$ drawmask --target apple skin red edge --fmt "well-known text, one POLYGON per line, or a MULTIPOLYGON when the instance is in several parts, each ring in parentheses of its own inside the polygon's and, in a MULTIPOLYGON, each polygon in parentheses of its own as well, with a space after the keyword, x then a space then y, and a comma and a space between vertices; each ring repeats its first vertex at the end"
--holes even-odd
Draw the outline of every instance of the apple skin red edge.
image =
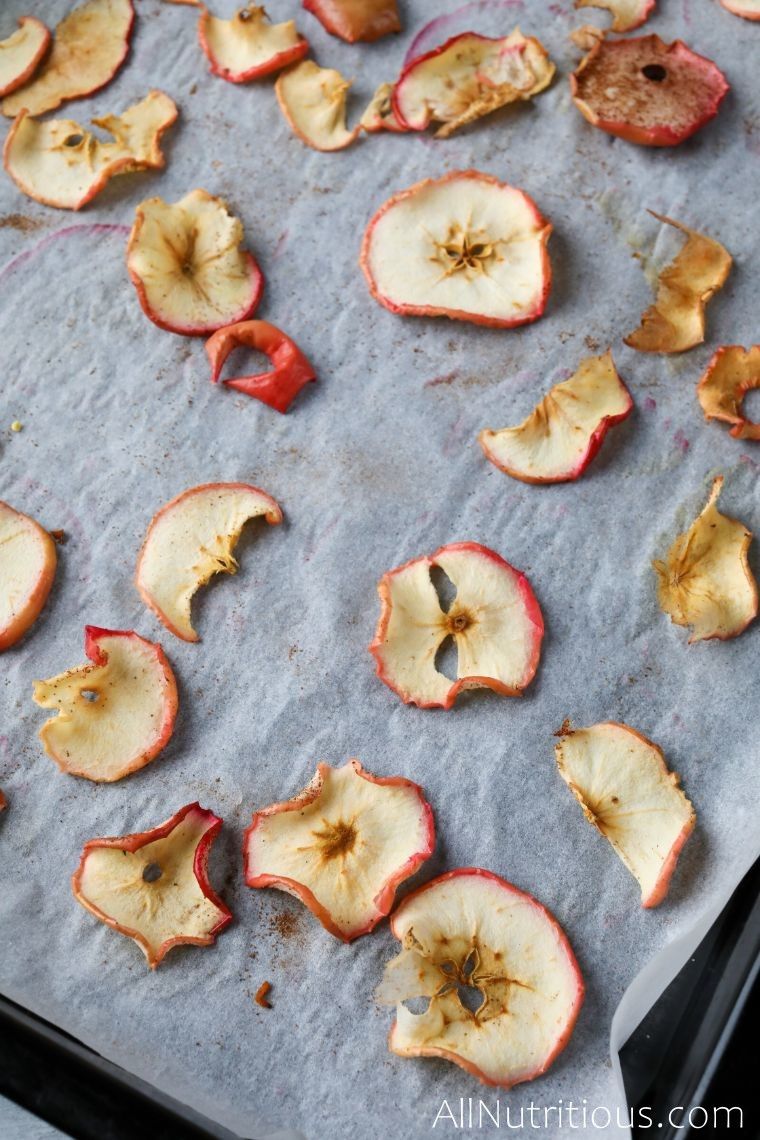
POLYGON ((207 341, 205 347, 212 369, 211 382, 217 384, 228 355, 238 346, 249 347, 266 355, 274 365, 274 369, 268 372, 223 380, 224 385, 242 392, 266 404, 282 414, 286 413, 294 399, 304 386, 317 378, 314 368, 292 339, 276 327, 262 320, 240 322, 218 330, 207 341))
POLYGON ((47 52, 53 36, 43 22, 34 17, 25 16, 18 19, 19 26, 23 28, 24 24, 32 23, 44 30, 44 36, 37 51, 24 71, 18 75, 4 87, 0 87, 0 98, 10 94, 31 79, 38 66, 47 52))
POLYGON ((241 310, 230 318, 224 317, 224 326, 185 326, 173 324, 158 317, 149 306, 143 284, 140 278, 128 268, 130 278, 136 290, 140 306, 147 317, 158 327, 169 332, 186 336, 210 336, 221 327, 240 322, 252 316, 259 304, 263 293, 265 282, 264 276, 257 262, 250 252, 246 251, 244 255, 251 273, 252 289, 251 298, 241 310))

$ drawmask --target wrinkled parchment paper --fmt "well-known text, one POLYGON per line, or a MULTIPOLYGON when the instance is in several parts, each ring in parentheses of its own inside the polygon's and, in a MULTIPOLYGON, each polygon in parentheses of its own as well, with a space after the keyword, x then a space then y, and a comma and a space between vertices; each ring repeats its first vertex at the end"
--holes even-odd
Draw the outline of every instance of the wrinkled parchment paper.
MULTIPOLYGON (((566 76, 578 57, 566 35, 581 22, 608 17, 537 0, 473 8, 442 30, 538 33, 562 72, 536 104, 501 112, 448 140, 386 135, 334 155, 311 152, 289 133, 268 82, 238 88, 210 75, 196 40, 194 9, 137 0, 138 20, 129 62, 109 88, 58 113, 77 118, 119 111, 157 85, 176 98, 182 119, 166 139, 167 170, 117 179, 80 215, 56 211, 25 199, 6 176, 0 180, 2 327, 0 496, 67 536, 54 589, 41 621, 0 663, 0 781, 10 805, 0 825, 2 859, 0 988, 127 1068, 246 1137, 290 1127, 312 1140, 427 1136, 442 1104, 473 1096, 502 1110, 572 1101, 615 1108, 621 1096, 609 1052, 612 1015, 637 971, 720 902, 756 849, 758 624, 734 642, 691 645, 658 609, 650 564, 701 509, 716 472, 727 477, 720 508, 759 530, 758 448, 704 422, 693 388, 715 346, 757 340, 760 246, 755 217, 760 149, 756 62, 760 31, 707 0, 664 0, 648 28, 714 56, 734 88, 716 121, 678 150, 637 149, 592 129, 570 103, 566 76), (377 1008, 371 995, 397 945, 385 925, 350 947, 331 938, 298 902, 278 892, 251 892, 242 883, 239 845, 252 810, 300 790, 321 758, 339 764, 354 754, 376 774, 403 774, 422 783, 436 812, 439 848, 416 882, 457 865, 481 865, 503 875, 548 904, 568 933, 587 981, 588 995, 572 1043, 544 1079, 507 1093, 486 1089, 443 1060, 400 1060, 386 1051, 391 1011, 377 1008), (556 227, 550 246, 556 281, 545 318, 517 332, 394 317, 371 300, 356 262, 365 221, 390 194, 420 179, 471 165, 525 187, 556 227), (450 714, 407 708, 377 680, 367 648, 379 613, 375 584, 385 569, 463 538, 486 543, 530 575, 548 631, 538 677, 522 701, 470 694, 450 714), (155 193, 174 201, 196 185, 229 199, 268 278, 260 314, 289 332, 320 372, 287 416, 211 383, 202 343, 162 332, 143 316, 124 268, 124 243, 136 203, 155 193), (211 872, 237 919, 212 949, 180 948, 152 975, 137 948, 76 906, 68 882, 87 838, 149 829, 194 798, 225 817, 211 872), (136 630, 163 643, 179 678, 182 708, 173 742, 151 766, 117 785, 99 786, 59 774, 35 736, 46 715, 31 700, 31 682, 82 662, 84 623, 136 630), (606 719, 625 720, 663 746, 700 819, 663 906, 641 911, 637 884, 589 825, 555 769, 552 734, 567 715, 579 726, 606 719), (223 479, 252 481, 279 499, 288 520, 278 529, 255 524, 241 544, 241 571, 201 594, 195 611, 201 644, 173 639, 143 606, 131 582, 138 548, 154 510, 187 486, 223 479), (548 387, 609 344, 637 404, 579 483, 538 488, 510 480, 482 459, 476 432, 519 422, 548 387), (649 302, 651 275, 679 249, 680 237, 644 212, 648 206, 719 238, 737 258, 728 285, 709 307, 709 342, 680 358, 641 356, 620 344, 649 302), (272 982, 272 1011, 257 1008, 251 997, 264 979, 272 982)), ((405 36, 368 47, 343 46, 293 2, 273 2, 273 17, 297 16, 319 59, 356 77, 352 121, 379 81, 394 77, 415 30, 438 13, 434 0, 404 2, 405 36)), ((2 36, 29 5, 8 0, 0 18, 2 36)), ((70 5, 47 0, 43 14, 52 26, 70 5)), ((612 1124, 592 1134, 626 1136, 612 1124)))

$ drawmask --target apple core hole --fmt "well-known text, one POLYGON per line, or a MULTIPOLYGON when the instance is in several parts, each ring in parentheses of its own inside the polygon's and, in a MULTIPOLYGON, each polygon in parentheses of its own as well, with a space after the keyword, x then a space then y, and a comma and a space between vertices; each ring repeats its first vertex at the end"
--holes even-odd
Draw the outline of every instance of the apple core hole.
MULTIPOLYGON (((264 375, 273 370, 273 361, 263 352, 245 345, 237 345, 230 354, 225 363, 224 370, 228 375, 228 379, 243 377, 264 375)), ((220 376, 220 381, 224 383, 225 376, 220 376)))
POLYGON ((641 70, 644 77, 653 82, 662 82, 667 76, 667 71, 665 67, 660 64, 653 63, 644 65, 641 70))
POLYGON ((146 865, 143 870, 142 875, 143 880, 147 883, 152 883, 157 881, 161 878, 163 873, 161 868, 157 863, 153 862, 146 865))
POLYGON ((741 413, 746 419, 752 423, 756 423, 760 422, 760 378, 759 376, 757 381, 758 387, 747 392, 744 398, 741 408, 741 413))
POLYGON ((84 137, 81 133, 75 133, 66 137, 63 141, 64 146, 72 148, 78 147, 83 141, 84 137))
POLYGON ((441 643, 437 650, 434 662, 434 667, 436 671, 452 681, 457 679, 458 659, 458 653, 455 639, 452 635, 448 634, 441 643))
POLYGON ((405 999, 402 1003, 413 1015, 420 1016, 427 1012, 430 1004, 430 998, 422 996, 405 999))
POLYGON ((439 566, 432 566, 430 570, 430 579, 438 597, 439 604, 444 612, 448 612, 456 597, 457 590, 455 585, 439 566))
POLYGON ((95 690, 89 689, 84 689, 80 691, 81 697, 90 703, 94 703, 98 701, 99 697, 99 693, 95 690))
POLYGON ((484 996, 482 991, 475 986, 459 984, 457 988, 459 998, 463 1006, 471 1013, 476 1013, 483 1003, 484 996))

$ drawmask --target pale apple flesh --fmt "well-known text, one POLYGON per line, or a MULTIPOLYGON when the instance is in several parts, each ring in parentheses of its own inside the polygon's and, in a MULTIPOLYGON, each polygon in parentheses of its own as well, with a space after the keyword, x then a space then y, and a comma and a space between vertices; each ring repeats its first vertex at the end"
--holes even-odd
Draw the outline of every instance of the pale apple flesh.
POLYGON ((231 912, 211 888, 208 878, 207 865, 210 848, 222 825, 223 820, 194 802, 181 809, 167 822, 147 832, 111 838, 93 839, 85 845, 79 865, 72 879, 73 892, 78 901, 104 923, 135 941, 140 946, 151 968, 156 968, 172 947, 183 944, 209 946, 232 919, 231 912))
POLYGON ((35 622, 46 602, 54 580, 57 563, 56 547, 53 537, 34 520, 0 500, 0 652, 12 647, 35 622))
POLYGON ((309 49, 308 43, 298 32, 293 20, 271 24, 263 6, 251 4, 240 8, 230 20, 217 18, 204 8, 199 19, 198 32, 201 46, 210 62, 213 73, 233 83, 241 83, 264 77, 303 58, 309 49))
POLYGON ((199 638, 191 623, 191 602, 195 592, 217 573, 235 574, 238 568, 233 552, 246 521, 263 516, 270 525, 280 524, 283 516, 280 507, 268 494, 253 486, 241 483, 204 484, 187 490, 166 504, 154 517, 149 527, 138 560, 136 583, 143 600, 170 631, 183 640, 196 642, 199 638))
POLYGON ((616 33, 626 33, 642 25, 652 13, 656 4, 656 0, 575 0, 575 8, 580 9, 590 7, 608 10, 613 18, 611 30, 616 33))
POLYGON ((740 346, 723 346, 716 351, 697 387, 697 394, 706 419, 716 419, 731 425, 730 434, 735 438, 749 440, 760 440, 760 424, 749 420, 743 413, 743 404, 747 392, 760 388, 760 344, 745 350, 740 346))
POLYGON ((304 60, 281 74, 276 81, 275 90, 280 107, 291 129, 305 144, 316 150, 329 152, 345 148, 355 141, 360 129, 358 125, 350 131, 346 124, 346 99, 351 84, 335 69, 319 67, 313 60, 304 60))
POLYGON ((394 84, 388 82, 379 85, 360 120, 360 127, 368 133, 376 133, 382 131, 389 131, 395 133, 405 133, 409 128, 402 124, 394 112, 392 99, 394 84))
POLYGON ((0 97, 6 96, 30 80, 48 49, 51 38, 50 32, 40 20, 33 17, 21 17, 18 21, 19 29, 0 42, 0 97))
POLYGON ((374 41, 386 35, 400 31, 401 27, 396 0, 303 0, 303 7, 316 16, 328 32, 350 43, 374 41))
POLYGON ((760 0, 720 0, 723 7, 733 14, 752 21, 760 21, 760 0))
POLYGON ((391 910, 399 883, 410 877, 433 852, 435 840, 432 813, 419 786, 401 777, 378 778, 365 771, 356 759, 339 769, 321 763, 310 785, 290 801, 275 804, 255 813, 244 844, 246 882, 252 887, 276 887, 300 898, 330 933, 347 942, 373 929, 391 910))
POLYGON ((239 323, 219 330, 206 343, 206 352, 212 367, 212 382, 217 384, 228 356, 236 347, 244 346, 266 354, 275 367, 269 372, 225 379, 223 383, 227 386, 259 400, 284 414, 302 388, 308 383, 317 380, 314 368, 292 339, 279 329, 265 321, 256 320, 239 323))
POLYGON ((404 948, 387 966, 376 997, 383 1004, 396 1004, 396 1018, 389 1041, 391 1051, 403 1057, 432 1056, 452 1061, 486 1084, 508 1088, 544 1074, 569 1041, 584 998, 584 985, 575 956, 559 924, 539 902, 491 872, 468 867, 450 872, 427 884, 403 900, 391 919, 392 932, 404 948), (462 1001, 461 988, 480 991, 476 1009, 462 1001), (429 1001, 426 1011, 414 1014, 403 1002, 421 998, 429 1001))
POLYGON ((578 479, 599 450, 609 427, 626 419, 633 409, 633 398, 616 371, 611 353, 585 358, 570 379, 555 385, 523 423, 516 427, 494 431, 486 429, 479 434, 478 439, 487 458, 501 470, 513 477, 529 483, 551 483, 578 479))

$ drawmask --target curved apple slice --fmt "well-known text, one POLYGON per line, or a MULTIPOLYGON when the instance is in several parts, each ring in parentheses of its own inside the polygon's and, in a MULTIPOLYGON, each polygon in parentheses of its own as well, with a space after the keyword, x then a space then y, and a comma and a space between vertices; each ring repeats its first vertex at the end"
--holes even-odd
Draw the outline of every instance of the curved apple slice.
POLYGON ((461 868, 442 875, 406 897, 391 918, 391 931, 404 947, 388 964, 376 996, 382 1004, 396 1004, 396 1017, 389 1039, 390 1050, 402 1057, 432 1056, 450 1060, 486 1084, 508 1088, 544 1074, 570 1040, 584 997, 584 984, 575 956, 560 925, 543 905, 495 874, 476 868, 461 868), (460 999, 460 988, 480 990, 481 1002, 474 1011, 460 999), (424 1013, 414 1014, 402 1003, 415 998, 429 999, 424 1013))
POLYGON ((722 6, 730 12, 747 20, 756 21, 760 20, 760 0, 720 0, 722 6))
POLYGON ((496 431, 485 429, 477 437, 487 458, 503 472, 525 482, 537 484, 570 481, 579 478, 599 450, 609 427, 626 419, 633 409, 633 398, 616 371, 610 350, 603 355, 584 359, 570 379, 554 386, 521 425, 496 431))
POLYGON ((707 420, 717 419, 731 425, 730 433, 734 438, 754 440, 760 440, 760 424, 747 419, 741 409, 747 392, 760 388, 760 345, 756 345, 745 351, 741 346, 725 346, 718 349, 711 359, 697 387, 698 398, 707 420))
POLYGON ((185 944, 209 946, 232 919, 232 913, 212 889, 208 879, 207 866, 210 849, 222 825, 223 820, 196 802, 183 807, 171 819, 149 831, 118 837, 92 839, 85 844, 78 868, 72 878, 72 890, 77 901, 104 923, 137 942, 151 967, 155 969, 174 946, 185 944))
POLYGON ((401 315, 442 316, 495 327, 512 327, 534 321, 543 314, 551 285, 551 272, 547 244, 552 228, 526 193, 488 175, 470 169, 423 181, 395 195, 375 213, 365 232, 360 261, 372 295, 388 310, 401 315))
POLYGON ((198 29, 200 44, 211 64, 210 71, 231 83, 243 83, 266 76, 302 59, 309 50, 309 43, 297 31, 295 23, 291 20, 275 25, 271 24, 263 7, 251 4, 239 9, 229 21, 214 17, 205 7, 200 14, 198 29))
POLYGON ((398 120, 412 130, 423 130, 433 121, 442 123, 435 136, 444 139, 460 127, 512 102, 530 100, 550 84, 556 69, 538 39, 523 36, 517 29, 505 38, 491 38, 469 32, 454 37, 436 49, 410 61, 403 71, 393 91, 393 109, 398 120))
POLYGON ((360 127, 349 130, 346 125, 346 98, 351 84, 337 70, 319 67, 313 60, 304 60, 280 75, 275 84, 275 92, 282 111, 293 132, 306 144, 314 149, 327 152, 342 149, 354 142, 358 135, 360 127))
POLYGON ((317 17, 328 32, 350 43, 361 42, 372 42, 386 35, 400 31, 401 27, 396 0, 303 0, 303 7, 317 17))
POLYGON ((716 505, 723 483, 723 476, 714 479, 708 503, 688 530, 677 537, 669 551, 665 562, 655 561, 653 565, 658 577, 658 598, 660 606, 675 625, 691 627, 690 643, 714 638, 725 640, 740 635, 755 617, 758 610, 758 590, 747 558, 753 534, 741 522, 721 514, 716 505))
POLYGON ((425 708, 451 708, 462 690, 486 687, 506 696, 521 696, 537 671, 544 626, 541 611, 527 578, 493 551, 477 543, 465 542, 442 547, 431 556, 418 558, 384 574, 378 586, 382 609, 375 637, 369 648, 377 663, 377 676, 406 702, 425 708), (454 639, 458 653, 457 681, 453 681, 436 669, 436 655, 448 636, 454 639), (449 610, 443 611, 431 578, 432 567, 439 567, 458 590, 449 610))
POLYGON ((694 808, 679 787, 679 776, 668 769, 661 748, 626 725, 614 722, 594 725, 588 728, 573 729, 566 720, 561 730, 555 752, 560 774, 579 802, 585 816, 610 843, 624 864, 640 884, 643 908, 655 907, 664 899, 680 853, 696 822, 694 808))
POLYGON ((655 302, 642 314, 640 327, 623 339, 624 343, 640 352, 674 353, 685 351, 703 342, 705 338, 705 307, 714 294, 724 285, 732 265, 732 257, 720 243, 673 220, 650 211, 657 220, 678 229, 687 235, 687 240, 678 255, 659 275, 655 302))
POLYGON ((368 133, 375 133, 383 131, 389 131, 395 133, 405 133, 410 129, 400 122, 393 109, 392 97, 395 84, 389 83, 383 83, 376 90, 360 121, 360 127, 368 133))
POLYGON ((109 115, 92 121, 110 133, 114 141, 103 142, 73 120, 38 120, 21 111, 12 125, 3 149, 4 167, 19 188, 32 199, 57 208, 78 210, 94 198, 113 176, 142 170, 163 168, 165 161, 159 144, 163 133, 177 118, 177 107, 169 97, 160 91, 152 91, 145 99, 127 109, 121 116, 109 115))
POLYGON ((347 942, 371 931, 392 908, 397 886, 412 875, 433 852, 435 839, 432 811, 418 785, 400 777, 380 778, 365 771, 356 759, 337 769, 320 762, 314 779, 299 795, 286 802, 274 804, 255 813, 244 842, 245 879, 252 888, 275 887, 300 898, 331 934, 347 942))
POLYGON ((252 255, 240 247, 243 241, 242 221, 230 214, 226 202, 197 188, 173 205, 157 197, 143 201, 136 209, 136 216, 127 246, 127 267, 143 311, 160 328, 183 335, 205 336, 251 315, 260 301, 264 283, 263 275, 252 255))
POLYGON ((575 8, 580 9, 590 7, 608 10, 613 18, 611 30, 617 33, 626 33, 639 27, 648 19, 655 7, 657 0, 575 0, 575 8))
POLYGON ((194 642, 200 640, 191 623, 191 601, 196 591, 216 573, 234 574, 239 567, 232 553, 247 520, 263 516, 271 526, 282 522, 282 511, 274 499, 256 487, 242 483, 215 483, 202 485, 186 490, 161 508, 150 523, 137 563, 136 584, 143 600, 170 631, 183 640, 194 642))
POLYGON ((19 29, 0 43, 0 97, 6 96, 30 80, 46 52, 52 39, 48 29, 39 19, 32 17, 22 17, 18 19, 19 29))
POLYGON ((30 81, 2 99, 2 113, 13 118, 24 108, 29 115, 36 116, 55 109, 64 102, 94 93, 110 82, 126 59, 134 18, 132 0, 87 0, 72 10, 56 28, 51 49, 46 61, 30 81))
POLYGON ((275 326, 261 320, 243 322, 218 330, 206 343, 206 350, 212 369, 212 382, 217 383, 228 356, 236 347, 245 346, 267 355, 274 366, 271 372, 232 378, 222 381, 226 386, 239 390, 284 414, 300 390, 308 383, 316 380, 316 374, 311 364, 293 341, 275 326))
POLYGON ((53 537, 32 518, 15 510, 5 502, 0 501, 0 651, 8 649, 18 641, 36 620, 45 604, 54 580, 57 563, 56 547, 53 537))
POLYGON ((675 146, 688 139, 715 116, 729 88, 726 78, 712 61, 695 53, 680 40, 667 45, 656 34, 622 40, 600 39, 570 77, 572 96, 577 107, 592 125, 611 134, 641 145, 658 146, 675 146))

